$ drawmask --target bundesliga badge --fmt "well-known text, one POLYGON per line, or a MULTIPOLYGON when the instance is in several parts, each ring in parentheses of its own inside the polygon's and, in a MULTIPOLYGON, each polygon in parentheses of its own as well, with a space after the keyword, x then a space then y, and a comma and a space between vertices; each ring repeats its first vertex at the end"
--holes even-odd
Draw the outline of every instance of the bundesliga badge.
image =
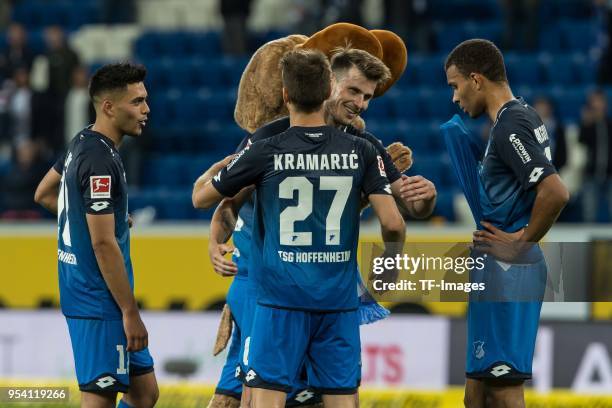
POLYGON ((111 176, 90 176, 90 194, 91 198, 111 198, 111 176))

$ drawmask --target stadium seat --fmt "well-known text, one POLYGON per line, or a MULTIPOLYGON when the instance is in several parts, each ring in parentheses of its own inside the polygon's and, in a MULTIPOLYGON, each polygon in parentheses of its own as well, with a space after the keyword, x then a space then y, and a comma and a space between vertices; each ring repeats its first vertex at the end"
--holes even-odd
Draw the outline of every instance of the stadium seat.
POLYGON ((459 113, 457 106, 452 101, 452 91, 450 87, 445 88, 447 89, 437 90, 424 90, 421 95, 420 101, 424 109, 425 115, 423 119, 436 119, 445 121, 451 118, 455 113, 459 113))
MULTIPOLYGON (((389 98, 394 110, 396 118, 406 120, 414 120, 412 119, 421 120, 424 113, 419 97, 420 93, 418 90, 410 89, 404 89, 404 90, 396 92, 389 91, 389 95, 385 95, 384 98, 389 98)), ((379 101, 373 100, 372 105, 376 104, 379 101)))
POLYGON ((516 85, 531 85, 535 86, 539 85, 542 80, 539 61, 536 55, 532 54, 507 54, 505 57, 505 61, 508 78, 511 84, 516 85))
POLYGON ((557 54, 551 55, 546 53, 540 56, 540 61, 546 82, 551 85, 572 84, 576 79, 576 73, 572 56, 565 54, 557 54))
POLYGON ((573 88, 566 88, 559 87, 551 89, 551 95, 554 99, 558 114, 562 122, 567 123, 578 123, 583 106, 585 102, 588 91, 588 88, 583 87, 573 88))
POLYGON ((560 23, 560 25, 568 50, 581 52, 585 53, 597 45, 597 25, 591 20, 568 20, 560 23))
POLYGON ((423 86, 427 85, 434 86, 447 86, 444 65, 444 58, 439 56, 434 56, 432 57, 426 57, 421 60, 419 64, 414 67, 418 85, 423 86))

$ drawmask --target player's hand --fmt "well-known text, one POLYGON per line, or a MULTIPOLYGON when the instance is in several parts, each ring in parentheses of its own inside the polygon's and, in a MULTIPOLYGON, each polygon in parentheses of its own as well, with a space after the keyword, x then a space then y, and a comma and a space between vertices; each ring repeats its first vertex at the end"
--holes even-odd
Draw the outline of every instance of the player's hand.
POLYGON ((419 175, 410 177, 402 174, 402 184, 400 188, 400 194, 402 199, 407 203, 415 202, 423 200, 428 201, 433 199, 438 195, 434 184, 429 180, 419 175))
POLYGON ((123 323, 124 329, 127 339, 127 351, 130 352, 140 351, 148 346, 148 333, 137 309, 132 312, 127 312, 123 314, 123 323))
POLYGON ((482 252, 489 254, 502 261, 509 262, 517 261, 520 256, 533 244, 528 242, 520 241, 525 229, 512 233, 508 233, 503 231, 486 221, 482 221, 481 225, 486 229, 474 231, 473 238, 474 248, 482 252))
POLYGON ((131 214, 128 214, 128 227, 131 228, 133 227, 134 223, 134 222, 133 218, 131 214))
POLYGON ((395 166, 400 173, 402 173, 406 171, 412 166, 413 162, 412 153, 411 149, 404 145, 400 142, 395 142, 386 147, 387 152, 390 156, 395 166))
POLYGON ((225 258, 225 254, 232 253, 236 249, 232 246, 227 244, 220 244, 210 241, 208 249, 209 251, 209 256, 215 272, 221 276, 225 277, 232 276, 236 275, 238 269, 235 263, 230 259, 225 258))

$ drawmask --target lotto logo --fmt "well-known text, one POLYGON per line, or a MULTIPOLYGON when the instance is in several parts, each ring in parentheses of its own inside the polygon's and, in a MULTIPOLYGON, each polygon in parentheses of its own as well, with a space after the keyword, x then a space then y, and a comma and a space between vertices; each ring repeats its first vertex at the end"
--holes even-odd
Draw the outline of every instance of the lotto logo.
POLYGON ((314 397, 315 394, 311 391, 307 389, 305 390, 304 390, 295 396, 295 400, 301 403, 303 403, 308 400, 314 397))
POLYGON ((530 176, 529 181, 533 183, 537 182, 540 178, 542 176, 543 172, 544 169, 541 167, 535 167, 531 173, 530 176))
POLYGON ((109 376, 107 376, 98 380, 96 383, 100 388, 104 389, 108 387, 113 385, 116 381, 113 377, 109 376))
POLYGON ((111 176, 90 176, 90 194, 91 198, 111 198, 111 176))
POLYGON ((241 374, 241 370, 240 366, 237 366, 235 372, 235 378, 240 378, 241 374))
POLYGON ((95 211, 98 212, 105 209, 109 207, 110 203, 106 201, 102 201, 100 202, 96 202, 91 205, 90 208, 95 211))
POLYGON ((511 372, 511 368, 504 364, 503 365, 497 366, 492 369, 490 373, 496 377, 499 377, 507 374, 511 372))
POLYGON ((249 370, 245 378, 246 381, 249 382, 255 379, 257 375, 256 374, 252 369, 250 370, 249 370))

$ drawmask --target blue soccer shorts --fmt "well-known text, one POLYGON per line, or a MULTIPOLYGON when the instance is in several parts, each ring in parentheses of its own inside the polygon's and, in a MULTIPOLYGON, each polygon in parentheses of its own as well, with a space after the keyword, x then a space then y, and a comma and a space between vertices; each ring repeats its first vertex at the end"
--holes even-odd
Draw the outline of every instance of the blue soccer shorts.
POLYGON ((502 263, 490 258, 485 264, 486 276, 481 277, 494 288, 485 301, 471 300, 468 305, 467 326, 466 373, 467 378, 522 380, 530 379, 532 375, 532 364, 542 302, 535 300, 542 297, 545 287, 547 268, 544 258, 534 264, 512 265, 502 263), (518 296, 525 296, 526 301, 516 301, 518 296))
POLYGON ((321 394, 338 395, 352 394, 356 392, 359 384, 361 366, 360 351, 359 314, 357 310, 342 312, 314 312, 290 310, 257 305, 255 311, 248 347, 245 354, 248 370, 245 375, 246 384, 251 387, 275 390, 289 393, 305 368, 309 388, 321 394))
POLYGON ((120 392, 124 393, 128 391, 131 376, 143 375, 153 371, 154 362, 147 348, 137 352, 127 352, 127 339, 125 335, 122 320, 103 320, 72 318, 66 317, 72 345, 76 374, 80 390, 88 392, 120 392))

